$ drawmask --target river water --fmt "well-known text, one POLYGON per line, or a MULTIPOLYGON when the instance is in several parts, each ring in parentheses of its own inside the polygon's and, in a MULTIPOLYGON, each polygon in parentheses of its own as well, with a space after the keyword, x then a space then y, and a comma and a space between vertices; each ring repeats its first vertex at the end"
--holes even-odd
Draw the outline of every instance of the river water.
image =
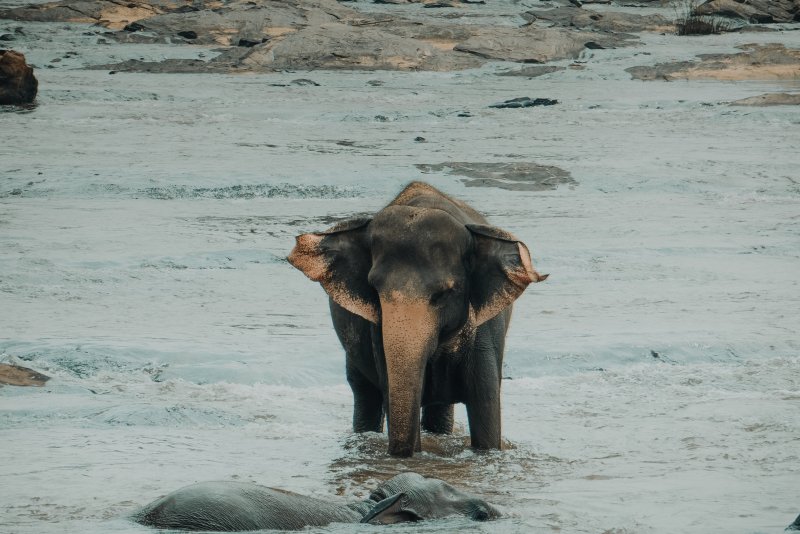
MULTIPOLYGON (((637 82, 622 69, 777 38, 739 34, 677 42, 675 37, 652 35, 637 49, 590 51, 579 66, 542 78, 497 77, 498 65, 460 73, 323 72, 240 75, 113 74, 79 68, 104 54, 158 57, 167 46, 98 46, 37 72, 41 89, 37 108, 0 112, 0 360, 30 367, 53 377, 44 388, 0 388, 0 447, 4 460, 0 497, 0 531, 12 533, 147 533, 125 518, 136 507, 191 482, 219 479, 248 480, 323 498, 350 500, 362 497, 380 481, 406 469, 441 478, 497 503, 507 516, 487 525, 452 519, 386 527, 332 525, 313 532, 574 532, 579 533, 778 532, 800 512, 800 341, 798 337, 800 250, 800 112, 796 107, 733 108, 723 102, 776 90, 798 89, 796 82, 637 82), (454 436, 423 438, 423 453, 411 460, 387 457, 385 434, 353 435, 350 429, 352 399, 344 378, 344 358, 330 323, 324 292, 285 262, 295 235, 380 208, 410 180, 424 180, 467 202, 528 243, 538 270, 552 277, 528 289, 517 302, 507 345, 503 389, 503 452, 471 452, 463 409, 458 410, 454 436), (560 167, 571 177, 544 191, 467 186, 464 177, 430 165, 453 162, 530 163, 560 167), (559 105, 521 110, 487 108, 492 103, 520 96, 557 98, 559 105), (292 81, 313 78, 318 87, 292 81)), ((50 35, 17 46, 39 67, 89 38, 72 26, 27 23, 28 35, 50 35)), ((800 32, 784 32, 779 40, 797 48, 800 32)), ((202 54, 205 50, 186 46, 175 54, 202 54)))

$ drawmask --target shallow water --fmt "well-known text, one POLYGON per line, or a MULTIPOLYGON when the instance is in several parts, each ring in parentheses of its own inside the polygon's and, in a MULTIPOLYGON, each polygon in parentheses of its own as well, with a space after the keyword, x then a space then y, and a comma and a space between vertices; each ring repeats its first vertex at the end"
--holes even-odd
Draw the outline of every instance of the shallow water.
MULTIPOLYGON (((483 532, 776 532, 800 512, 800 368, 797 331, 800 204, 797 165, 800 113, 795 107, 733 108, 723 102, 771 91, 798 89, 797 82, 632 82, 623 68, 719 51, 753 40, 800 46, 800 31, 684 40, 652 34, 640 48, 590 51, 575 68, 534 79, 495 76, 506 64, 460 73, 288 73, 255 76, 115 74, 77 69, 84 61, 208 53, 195 47, 120 45, 90 48, 71 63, 36 71, 41 83, 37 108, 0 112, 0 355, 54 377, 44 388, 0 388, 0 440, 6 461, 0 493, 3 532, 147 532, 124 518, 134 508, 187 483, 216 479, 250 480, 319 497, 362 498, 378 481, 409 468, 468 489, 501 506, 508 517, 484 526, 453 519, 385 528, 409 532, 449 532, 470 527, 483 532), (547 282, 530 287, 516 305, 507 348, 503 390, 505 451, 485 453, 469 451, 463 409, 453 437, 424 437, 424 454, 406 461, 385 456, 386 436, 350 433, 351 396, 343 375, 343 355, 330 325, 324 293, 284 261, 295 235, 382 207, 408 180, 425 180, 468 202, 529 244, 539 271, 552 273, 547 282), (529 162, 567 170, 573 181, 543 192, 466 187, 465 178, 425 166, 448 162, 529 162), (521 96, 557 98, 559 105, 521 110, 487 108, 490 104, 521 96), (298 78, 312 78, 320 87, 291 85, 298 78)), ((30 34, 63 28, 19 47, 40 66, 85 36, 62 25, 29 25, 30 34)), ((331 525, 319 532, 373 532, 376 526, 331 525)))

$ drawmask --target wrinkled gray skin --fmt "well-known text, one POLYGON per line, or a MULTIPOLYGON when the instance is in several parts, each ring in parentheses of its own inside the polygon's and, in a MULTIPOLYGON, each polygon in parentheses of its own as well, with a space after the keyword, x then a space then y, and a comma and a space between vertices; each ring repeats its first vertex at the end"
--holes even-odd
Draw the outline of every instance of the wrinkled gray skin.
POLYGON ((381 484, 372 494, 369 500, 348 504, 338 504, 285 491, 248 483, 224 481, 199 483, 185 487, 155 501, 133 515, 135 521, 151 527, 197 531, 243 531, 269 529, 280 530, 297 530, 309 526, 322 526, 334 522, 364 522, 385 524, 455 516, 463 516, 476 520, 486 520, 499 517, 499 511, 484 501, 461 491, 440 480, 427 478, 415 473, 403 473, 381 484))
POLYGON ((346 221, 325 232, 300 235, 289 259, 291 264, 322 285, 329 296, 333 324, 346 353, 346 374, 354 396, 353 430, 382 432, 385 413, 388 421, 389 454, 407 457, 420 450, 420 415, 423 429, 437 433, 452 432, 454 403, 466 404, 472 446, 481 449, 501 449, 500 383, 505 338, 511 315, 511 304, 530 283, 546 279, 534 270, 527 247, 511 234, 489 225, 477 211, 422 182, 409 183, 393 202, 370 218, 346 221))

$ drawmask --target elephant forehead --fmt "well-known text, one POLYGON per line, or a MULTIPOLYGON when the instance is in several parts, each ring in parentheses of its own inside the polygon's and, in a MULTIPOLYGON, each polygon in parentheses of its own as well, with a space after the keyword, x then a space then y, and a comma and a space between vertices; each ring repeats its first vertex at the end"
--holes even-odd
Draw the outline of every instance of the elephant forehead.
POLYGON ((465 226, 445 211, 434 208, 424 208, 405 206, 390 206, 377 213, 370 225, 370 236, 373 242, 397 246, 404 244, 419 247, 435 245, 441 247, 456 248, 467 244, 469 237, 469 232, 465 226))

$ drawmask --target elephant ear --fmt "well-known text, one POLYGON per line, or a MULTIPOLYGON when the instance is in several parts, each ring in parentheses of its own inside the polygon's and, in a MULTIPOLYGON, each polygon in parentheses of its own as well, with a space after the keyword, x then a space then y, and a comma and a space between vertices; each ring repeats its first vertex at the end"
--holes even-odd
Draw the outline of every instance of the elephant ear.
POLYGON ((360 523, 387 524, 391 524, 405 522, 415 522, 423 519, 421 515, 408 506, 408 496, 404 493, 400 493, 379 501, 362 519, 360 523))
POLYGON ((368 274, 371 267, 371 256, 366 237, 366 227, 371 219, 361 218, 343 222, 323 232, 302 234, 296 238, 296 245, 288 257, 288 261, 312 280, 320 283, 332 300, 347 310, 374 323, 378 322, 378 307, 377 298, 368 282, 368 274))
POLYGON ((470 224, 466 227, 472 232, 475 244, 472 272, 470 282, 470 300, 475 312, 477 326, 493 318, 520 296, 529 284, 545 280, 549 275, 540 275, 533 267, 529 251, 525 244, 509 233, 496 227, 470 224))

